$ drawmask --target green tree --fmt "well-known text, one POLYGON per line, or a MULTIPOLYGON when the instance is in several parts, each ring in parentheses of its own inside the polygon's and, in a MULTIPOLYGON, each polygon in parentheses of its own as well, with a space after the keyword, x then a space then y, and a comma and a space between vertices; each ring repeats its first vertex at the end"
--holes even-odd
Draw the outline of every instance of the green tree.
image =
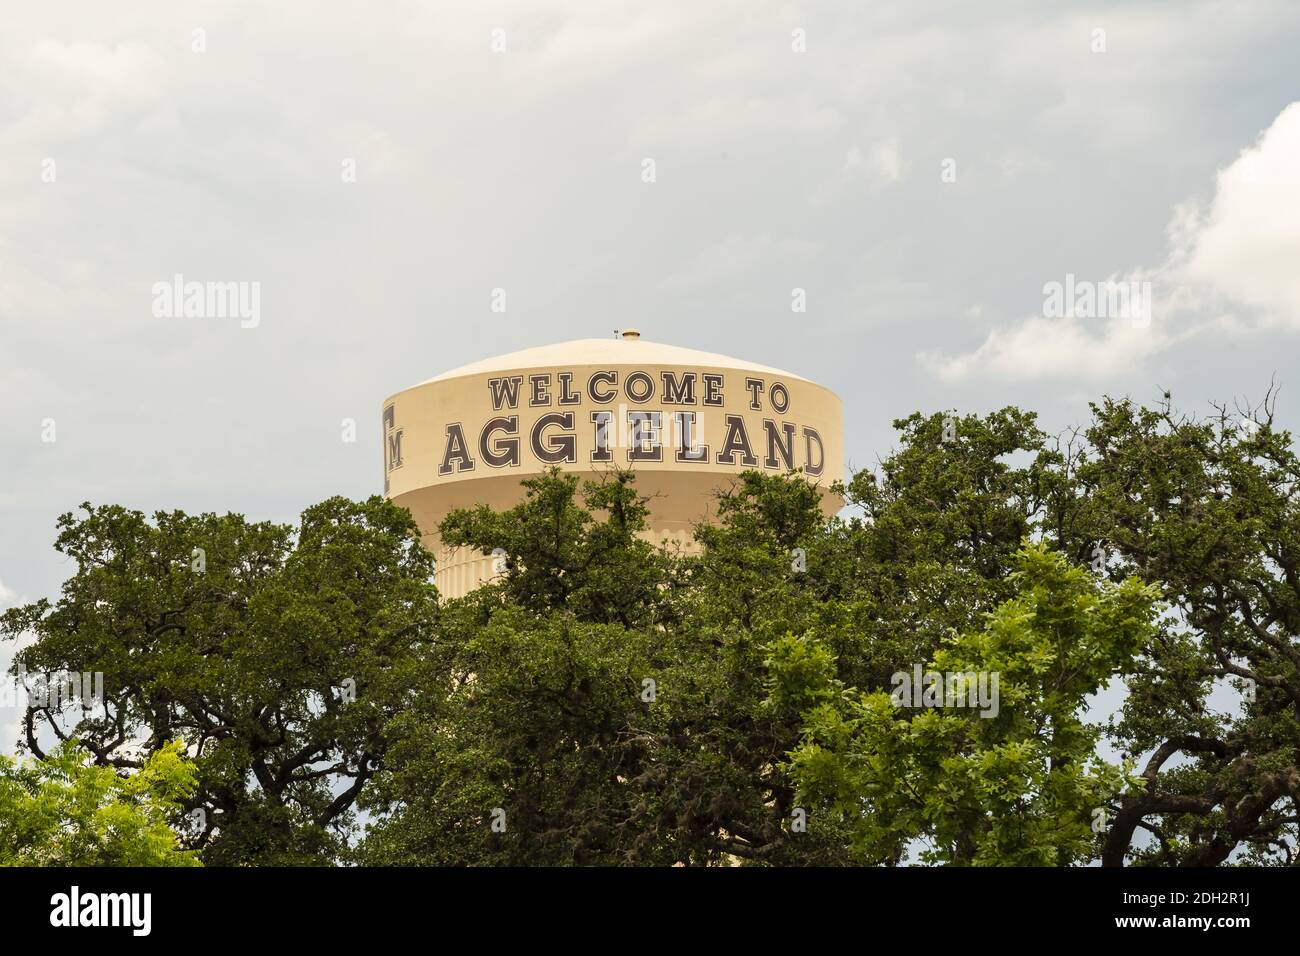
POLYGON ((652 622, 668 610, 660 590, 669 566, 668 559, 637 534, 646 528, 647 502, 635 493, 633 473, 613 469, 598 480, 586 482, 579 496, 579 478, 553 469, 541 477, 523 480, 524 503, 504 512, 495 512, 486 506, 454 511, 441 522, 440 533, 446 546, 479 548, 485 553, 504 552, 507 570, 500 588, 504 600, 534 612, 564 610, 583 622, 616 623, 626 627, 652 622))
POLYGON ((105 698, 91 707, 49 707, 35 701, 24 714, 24 747, 45 759, 44 740, 75 737, 103 768, 139 769, 170 740, 183 736, 194 748, 198 785, 184 809, 204 808, 207 826, 190 841, 208 864, 328 863, 343 850, 357 796, 382 765, 387 744, 382 729, 409 693, 409 665, 430 641, 438 618, 431 558, 420 544, 410 513, 378 498, 359 503, 335 497, 306 510, 298 527, 248 522, 241 516, 158 512, 151 523, 143 514, 109 505, 62 516, 56 548, 77 563, 59 598, 8 610, 0 619, 0 636, 33 635, 34 641, 16 653, 14 667, 33 672, 101 672, 105 698))
POLYGON ((501 513, 482 507, 449 514, 440 529, 446 543, 503 554, 506 572, 491 584, 439 608, 411 516, 387 502, 333 499, 306 511, 297 529, 225 517, 101 508, 62 518, 58 547, 78 564, 60 599, 6 612, 0 635, 36 635, 15 661, 29 671, 104 671, 106 702, 79 713, 29 707, 22 743, 39 757, 47 740, 76 736, 101 768, 132 769, 178 735, 195 742, 198 787, 182 808, 205 807, 210 825, 194 842, 205 862, 463 864, 898 864, 920 845, 927 863, 1295 864, 1300 825, 1300 464, 1267 408, 1246 427, 1224 411, 1205 422, 1108 398, 1085 429, 1052 440, 1029 413, 1010 407, 983 416, 942 413, 899 419, 899 448, 840 488, 850 513, 827 519, 819 490, 803 475, 742 474, 722 490, 688 554, 646 542, 647 506, 631 474, 614 470, 588 483, 556 470, 525 482, 523 502, 501 513), (944 671, 998 673, 999 715, 894 707, 892 677, 917 665, 944 671), (1104 728, 1084 721, 1090 700, 1110 680, 1125 689, 1123 711, 1104 728), (363 841, 350 847, 357 807, 373 815, 363 841), (1102 760, 1103 744, 1127 756, 1102 760))
POLYGON ((637 781, 646 770, 648 706, 642 699, 643 682, 673 658, 665 623, 671 616, 672 558, 638 537, 648 512, 628 473, 613 472, 580 488, 577 477, 553 471, 524 483, 524 501, 502 514, 486 508, 452 512, 440 526, 446 543, 505 553, 506 571, 498 580, 443 608, 437 641, 412 673, 419 692, 387 728, 394 742, 388 765, 365 804, 380 814, 358 853, 364 862, 410 864, 576 864, 672 861, 640 827, 637 781))
POLYGON ((916 414, 895 421, 901 446, 874 469, 855 473, 846 487, 846 502, 858 513, 836 526, 818 551, 809 555, 810 576, 827 611, 847 616, 832 629, 823 624, 822 636, 837 656, 840 678, 852 687, 884 687, 894 671, 929 658, 949 634, 979 627, 985 614, 1012 595, 1011 574, 1014 558, 1026 538, 1033 535, 1046 500, 1059 493, 1061 457, 1038 426, 1033 413, 1007 407, 982 417, 952 413, 916 414))
POLYGON ((1104 864, 1216 865, 1231 861, 1296 864, 1300 829, 1300 467, 1290 433, 1274 427, 1271 395, 1261 407, 1234 413, 1222 407, 1205 420, 1178 414, 1168 400, 1153 409, 1114 399, 1093 406, 1094 421, 1074 442, 1068 458, 1074 481, 1049 509, 1048 524, 1061 529, 1060 546, 1074 556, 1105 555, 1112 576, 1134 574, 1158 587, 1173 610, 1173 620, 1129 683, 1130 694, 1112 734, 1117 748, 1142 756, 1143 791, 1117 799, 1102 856, 1104 864), (1241 696, 1224 693, 1226 684, 1236 684, 1241 696))
POLYGON ((773 708, 806 712, 805 737, 791 755, 789 768, 813 814, 847 819, 854 858, 869 864, 897 864, 915 843, 923 862, 962 865, 1068 865, 1095 857, 1097 842, 1092 826, 1115 795, 1133 785, 1124 768, 1105 763, 1095 752, 1104 728, 1083 722, 1088 699, 1112 678, 1130 672, 1135 659, 1154 634, 1156 590, 1132 580, 1109 586, 1040 544, 1018 551, 1010 581, 1016 594, 990 614, 983 627, 945 642, 923 669, 941 676, 962 675, 981 690, 980 709, 972 709, 971 686, 936 679, 934 696, 918 709, 910 685, 912 668, 896 680, 896 691, 847 689, 834 677, 833 657, 813 640, 790 637, 773 645, 769 681, 773 708))
POLYGON ((372 863, 714 863, 726 860, 835 862, 834 840, 788 839, 790 787, 777 764, 798 737, 798 716, 775 721, 763 707, 763 636, 787 619, 780 606, 793 601, 788 543, 812 538, 827 523, 805 481, 748 475, 719 498, 719 527, 699 530, 706 554, 687 560, 635 537, 645 527, 646 501, 636 495, 631 475, 614 473, 579 490, 576 478, 553 472, 525 483, 525 501, 501 515, 482 509, 451 514, 443 524, 444 538, 460 545, 507 551, 508 569, 500 580, 444 607, 439 637, 420 674, 422 692, 392 724, 390 762, 368 802, 382 817, 363 843, 359 858, 372 863), (738 622, 729 609, 749 605, 758 612, 738 622))
POLYGON ((389 728, 395 747, 370 805, 380 818, 363 845, 361 858, 373 862, 454 862, 849 863, 847 833, 826 818, 797 829, 796 787, 782 764, 802 736, 802 714, 769 706, 766 678, 770 647, 789 635, 814 638, 832 654, 836 678, 864 687, 931 655, 951 628, 968 625, 1009 595, 1012 558, 1053 479, 1052 454, 1030 415, 1009 409, 980 417, 914 416, 899 423, 904 446, 881 466, 881 478, 859 473, 843 492, 862 513, 846 522, 825 517, 819 490, 803 476, 745 473, 718 493, 714 519, 695 531, 700 553, 686 557, 656 550, 636 536, 645 526, 646 502, 636 497, 631 476, 614 472, 579 491, 577 478, 554 472, 525 483, 526 500, 504 513, 481 508, 449 515, 441 530, 448 543, 506 553, 507 570, 500 580, 443 609, 438 643, 417 680, 424 691, 389 728), (507 831, 494 834, 489 823, 494 808, 504 811, 507 831), (643 701, 647 679, 654 681, 654 702, 643 701))
POLYGON ((197 866, 197 853, 179 848, 176 834, 169 824, 196 788, 196 772, 179 741, 166 744, 145 759, 138 770, 128 773, 94 763, 92 754, 69 741, 52 750, 44 760, 17 760, 0 754, 0 866, 197 866))

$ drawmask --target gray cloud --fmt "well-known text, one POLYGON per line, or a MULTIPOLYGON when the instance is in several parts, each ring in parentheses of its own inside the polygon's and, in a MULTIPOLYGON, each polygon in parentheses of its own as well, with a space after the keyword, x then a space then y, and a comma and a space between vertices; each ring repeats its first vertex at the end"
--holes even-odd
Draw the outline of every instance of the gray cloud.
POLYGON ((1221 280, 1242 222, 1221 178, 1291 102, 1300 11, 1282 2, 1082 5, 917 3, 682 3, 661 7, 605 2, 411 3, 291 5, 142 3, 127 9, 88 1, 10 10, 0 41, 0 419, 0 578, 21 595, 51 594, 70 569, 51 549, 56 516, 85 499, 142 507, 229 510, 283 521, 326 494, 366 495, 382 488, 378 426, 381 397, 442 370, 500 352, 637 325, 645 337, 785 367, 831 386, 846 400, 849 460, 864 467, 892 446, 891 419, 917 409, 983 410, 1012 402, 1040 410, 1050 428, 1079 421, 1101 389, 1150 398, 1161 384, 1188 406, 1261 391, 1277 372, 1284 418, 1296 423, 1294 321, 1263 323, 1254 313, 1281 300, 1197 304, 1199 319, 1093 356, 1086 378, 1070 359, 1093 329, 1060 324, 1033 329, 1032 354, 1046 374, 1026 379, 1009 366, 973 360, 960 376, 916 359, 920 353, 959 361, 1024 332, 1023 317, 1040 314, 1043 284, 1071 273, 1099 281, 1170 262, 1170 222, 1194 206, 1204 269, 1221 280), (262 321, 154 318, 150 288, 178 273, 195 280, 260 282, 262 321), (790 290, 806 288, 809 312, 792 322, 790 290), (341 419, 358 421, 358 442, 340 442, 341 419), (508 312, 490 312, 492 289, 507 289, 508 312), (57 422, 57 443, 40 441, 47 418, 57 422), (806 30, 807 52, 791 50, 793 30, 806 30), (1106 30, 1106 53, 1089 50, 1097 28, 1106 30), (492 52, 493 29, 505 30, 506 52, 492 52), (656 182, 641 181, 644 159, 656 161, 656 182), (192 52, 194 29, 205 30, 206 53, 192 52), (951 158, 957 181, 940 179, 951 158))

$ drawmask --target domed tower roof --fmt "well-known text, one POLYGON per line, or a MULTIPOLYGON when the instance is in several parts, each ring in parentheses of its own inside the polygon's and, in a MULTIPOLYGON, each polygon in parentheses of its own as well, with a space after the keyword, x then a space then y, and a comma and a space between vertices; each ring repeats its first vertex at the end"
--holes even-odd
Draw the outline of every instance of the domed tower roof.
POLYGON ((525 349, 477 361, 442 373, 421 383, 426 384, 482 374, 561 365, 577 366, 638 363, 652 365, 716 368, 758 372, 801 381, 809 380, 790 372, 724 355, 641 339, 636 329, 624 330, 620 338, 594 338, 580 339, 525 349))

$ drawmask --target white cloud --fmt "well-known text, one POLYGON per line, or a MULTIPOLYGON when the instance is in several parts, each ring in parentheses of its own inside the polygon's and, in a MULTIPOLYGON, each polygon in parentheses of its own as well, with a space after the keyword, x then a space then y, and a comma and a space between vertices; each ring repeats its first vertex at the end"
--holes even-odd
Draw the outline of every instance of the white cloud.
POLYGON ((1070 318, 1061 319, 1030 317, 1008 330, 993 330, 975 352, 951 357, 932 352, 922 353, 921 360, 945 381, 960 381, 974 374, 982 373, 1005 379, 1078 377, 1099 378, 1134 369, 1149 355, 1165 347, 1167 341, 1149 328, 1138 328, 1123 320, 1107 320, 1100 332, 1095 331, 1097 320, 1070 318))
POLYGON ((1101 281, 1149 281, 1154 288, 1151 323, 1145 327, 1124 319, 1029 316, 1006 328, 994 328, 975 350, 957 356, 929 350, 918 354, 918 360, 943 381, 957 382, 981 375, 1013 380, 1053 379, 1102 380, 1126 375, 1142 368, 1148 359, 1193 336, 1235 334, 1248 330, 1284 325, 1300 331, 1300 127, 1300 101, 1286 107, 1256 143, 1218 174, 1215 195, 1207 213, 1192 202, 1175 207, 1168 229, 1169 255, 1159 267, 1101 281))
POLYGON ((1300 101, 1287 107, 1253 147, 1244 150, 1233 164, 1219 173, 1215 198, 1205 219, 1183 240, 1189 243, 1184 274, 1188 282, 1202 285, 1228 299, 1258 309, 1266 319, 1300 329, 1300 101))

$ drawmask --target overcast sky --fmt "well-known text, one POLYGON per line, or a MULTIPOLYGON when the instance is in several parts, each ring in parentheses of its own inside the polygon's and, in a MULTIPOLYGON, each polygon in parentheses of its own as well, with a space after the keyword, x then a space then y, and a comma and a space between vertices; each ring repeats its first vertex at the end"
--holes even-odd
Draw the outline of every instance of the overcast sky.
POLYGON ((1275 375, 1283 425, 1300 427, 1300 67, 1300 8, 1293 2, 956 3, 556 2, 49 3, 5 5, 0 48, 0 604, 54 594, 71 569, 51 548, 57 515, 87 501, 293 520, 302 508, 335 492, 360 498, 382 489, 379 414, 383 397, 449 368, 494 354, 636 326, 646 339, 735 355, 822 381, 844 398, 849 464, 868 467, 893 446, 891 420, 917 410, 1032 407, 1052 430, 1087 420, 1087 401, 1106 393, 1151 400, 1165 387, 1187 411, 1206 412, 1211 401, 1259 400, 1275 375), (1045 284, 1076 280, 1149 280, 1155 293, 1151 322, 1045 316, 1045 284), (188 280, 259 282, 259 321, 157 317, 153 287, 179 274, 188 280), (357 442, 341 441, 341 419, 357 419, 357 442), (791 313, 793 288, 806 289, 807 313, 791 313), (495 288, 506 289, 506 313, 490 310, 495 288))

